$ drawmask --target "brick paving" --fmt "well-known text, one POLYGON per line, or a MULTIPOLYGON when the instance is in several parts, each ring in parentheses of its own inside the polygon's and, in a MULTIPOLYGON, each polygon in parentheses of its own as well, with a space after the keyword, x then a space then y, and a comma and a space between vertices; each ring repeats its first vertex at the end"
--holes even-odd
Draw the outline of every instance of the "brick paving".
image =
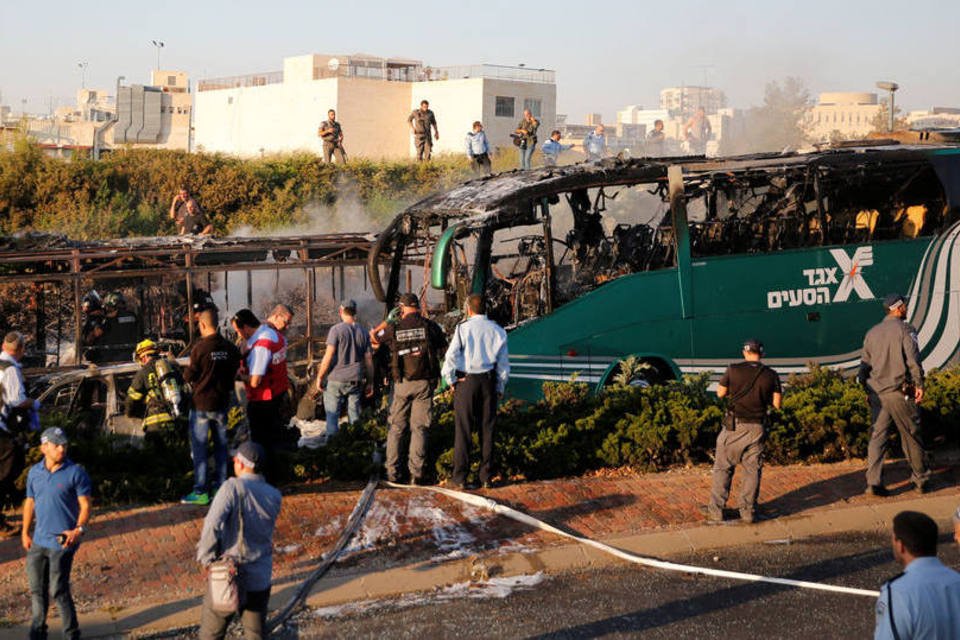
MULTIPOLYGON (((198 603, 205 584, 193 557, 205 509, 168 504, 97 512, 74 566, 73 590, 80 612, 102 611, 118 612, 130 607, 198 603)), ((710 474, 707 468, 691 468, 655 474, 598 476, 514 484, 484 492, 494 499, 579 534, 598 538, 701 525, 703 518, 698 508, 710 491, 710 474)), ((516 523, 434 493, 381 488, 358 537, 349 545, 349 555, 338 563, 338 570, 383 568, 423 560, 441 561, 485 551, 537 548, 562 542, 555 536, 532 531, 516 523)), ((275 583, 289 584, 306 575, 335 541, 361 493, 362 483, 316 483, 298 486, 286 496, 275 539, 275 583)), ((863 495, 863 462, 764 468, 760 502, 777 517, 883 500, 863 495)), ((0 540, 0 620, 23 621, 29 616, 29 598, 19 537, 0 540)), ((889 500, 914 498, 903 461, 888 466, 887 481, 895 494, 889 500)), ((937 494, 958 493, 960 466, 937 467, 933 480, 937 494)), ((732 495, 739 490, 737 477, 732 495)))

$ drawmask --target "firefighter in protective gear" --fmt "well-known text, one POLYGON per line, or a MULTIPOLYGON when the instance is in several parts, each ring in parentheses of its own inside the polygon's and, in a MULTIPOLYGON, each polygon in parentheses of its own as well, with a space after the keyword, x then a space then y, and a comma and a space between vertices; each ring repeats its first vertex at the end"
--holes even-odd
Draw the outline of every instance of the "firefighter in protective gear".
POLYGON ((408 426, 411 434, 408 462, 411 483, 422 484, 425 480, 427 449, 427 433, 431 420, 433 394, 440 376, 439 355, 444 352, 446 340, 442 328, 420 314, 420 300, 412 292, 400 296, 400 317, 396 324, 389 324, 376 335, 377 342, 389 350, 394 389, 389 415, 389 428, 387 440, 386 468, 388 480, 398 482, 401 478, 399 445, 408 426))
POLYGON ((139 319, 135 312, 127 307, 126 301, 121 293, 115 291, 107 294, 103 299, 104 317, 104 325, 99 343, 101 347, 100 351, 103 362, 118 362, 125 361, 129 355, 131 347, 136 344, 141 332, 139 319))
POLYGON ((178 416, 185 415, 183 411, 185 399, 183 377, 179 366, 172 360, 159 357, 157 344, 148 338, 136 344, 135 360, 141 364, 127 392, 125 411, 127 416, 135 417, 139 414, 143 416, 142 424, 145 435, 156 435, 174 427, 178 416), (176 387, 177 395, 171 393, 171 387, 176 387), (166 385, 167 393, 163 393, 166 385))

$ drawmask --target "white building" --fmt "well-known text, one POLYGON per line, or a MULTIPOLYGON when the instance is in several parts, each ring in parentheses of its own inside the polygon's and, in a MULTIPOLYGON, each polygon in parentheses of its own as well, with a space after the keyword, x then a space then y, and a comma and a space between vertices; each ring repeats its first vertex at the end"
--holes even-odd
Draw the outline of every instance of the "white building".
POLYGON ((284 58, 283 71, 200 81, 196 94, 195 141, 197 149, 248 156, 266 153, 305 150, 320 153, 322 146, 316 131, 331 107, 344 128, 344 146, 349 157, 404 158, 416 155, 406 119, 422 100, 428 100, 437 118, 440 137, 434 144, 433 153, 464 153, 464 138, 475 120, 481 121, 493 146, 507 147, 524 108, 529 108, 541 121, 540 133, 543 139, 554 125, 556 114, 556 88, 554 71, 491 65, 433 68, 414 60, 380 58, 363 55, 337 56, 313 54, 284 58))
POLYGON ((722 90, 712 87, 692 86, 670 87, 660 90, 660 109, 669 111, 675 115, 688 117, 699 108, 703 107, 707 115, 711 115, 716 113, 727 106, 727 98, 722 90))
POLYGON ((820 94, 818 103, 807 112, 804 123, 805 129, 812 140, 826 141, 834 137, 850 139, 862 137, 873 131, 877 116, 882 108, 877 99, 877 94, 868 92, 826 92, 820 94))

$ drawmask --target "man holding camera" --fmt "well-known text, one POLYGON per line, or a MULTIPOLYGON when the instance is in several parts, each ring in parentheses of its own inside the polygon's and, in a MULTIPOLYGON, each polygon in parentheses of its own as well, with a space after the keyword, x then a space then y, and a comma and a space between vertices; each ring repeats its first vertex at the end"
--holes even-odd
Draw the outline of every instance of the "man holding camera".
POLYGON ((779 375, 760 361, 764 352, 762 343, 755 339, 747 339, 743 345, 743 361, 729 365, 717 386, 717 398, 728 397, 728 408, 717 441, 710 502, 705 509, 708 523, 722 523, 723 511, 729 494, 735 466, 742 465, 744 473, 739 509, 742 523, 750 524, 755 521, 761 474, 764 434, 768 408, 781 408, 782 392, 779 375))
POLYGON ((912 470, 912 479, 919 494, 927 492, 930 473, 920 431, 921 424, 918 406, 923 398, 924 374, 920 358, 916 329, 906 322, 907 306, 905 299, 898 294, 890 294, 883 300, 887 315, 881 322, 869 330, 865 337, 858 380, 866 387, 873 421, 873 426, 868 450, 867 493, 880 497, 890 495, 883 482, 883 461, 889 447, 889 433, 892 422, 900 434, 901 445, 912 470))

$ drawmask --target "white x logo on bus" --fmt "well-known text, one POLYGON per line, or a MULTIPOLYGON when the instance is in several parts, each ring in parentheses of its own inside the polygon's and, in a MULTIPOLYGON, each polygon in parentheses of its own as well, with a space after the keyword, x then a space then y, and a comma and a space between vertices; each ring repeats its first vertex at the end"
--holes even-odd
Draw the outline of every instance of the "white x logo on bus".
POLYGON ((873 299, 875 296, 863 278, 861 273, 862 267, 873 265, 873 254, 871 245, 857 248, 851 259, 843 249, 831 249, 830 252, 840 269, 844 274, 832 302, 843 302, 847 300, 850 294, 851 290, 855 290, 861 299, 873 299))

